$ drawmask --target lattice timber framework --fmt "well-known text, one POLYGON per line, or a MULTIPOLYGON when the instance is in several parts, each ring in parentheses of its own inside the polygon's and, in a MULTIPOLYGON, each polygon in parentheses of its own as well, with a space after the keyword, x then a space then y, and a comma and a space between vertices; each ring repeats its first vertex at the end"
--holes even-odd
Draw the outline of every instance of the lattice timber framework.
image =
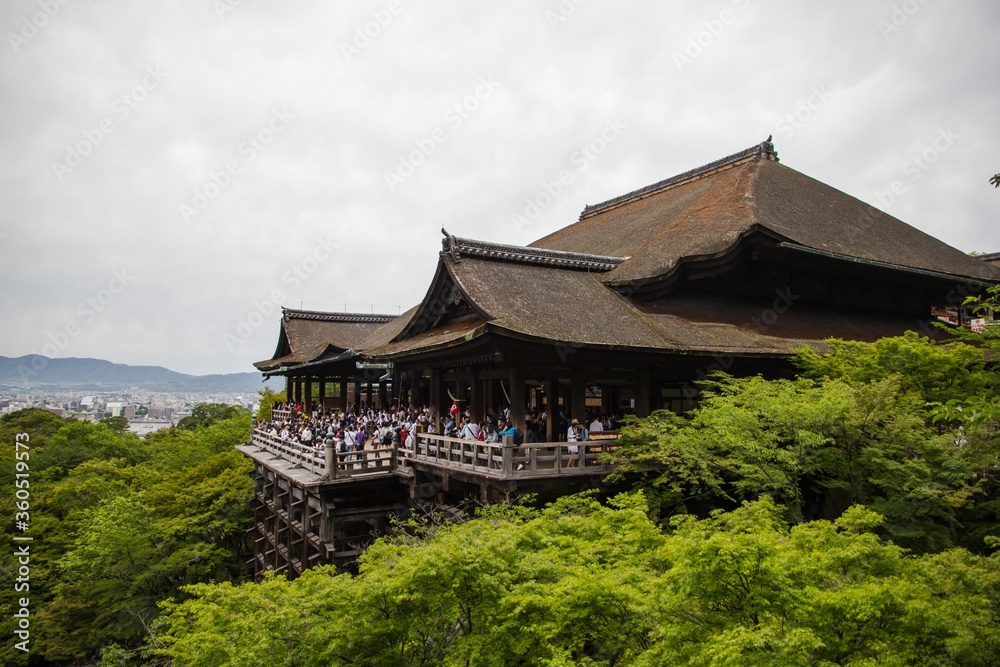
POLYGON ((363 549, 388 530, 393 519, 407 517, 412 510, 433 505, 437 512, 461 516, 456 508, 470 504, 509 500, 530 491, 541 503, 590 488, 613 494, 625 487, 606 486, 601 480, 611 471, 603 456, 617 448, 617 432, 607 433, 571 450, 568 442, 527 443, 516 447, 507 435, 503 443, 488 443, 420 433, 413 449, 391 446, 350 453, 330 453, 329 458, 304 447, 284 442, 255 429, 250 443, 237 448, 254 462, 253 524, 249 530, 255 554, 249 563, 256 579, 269 570, 296 577, 307 568, 330 563, 342 569, 353 569, 363 549))

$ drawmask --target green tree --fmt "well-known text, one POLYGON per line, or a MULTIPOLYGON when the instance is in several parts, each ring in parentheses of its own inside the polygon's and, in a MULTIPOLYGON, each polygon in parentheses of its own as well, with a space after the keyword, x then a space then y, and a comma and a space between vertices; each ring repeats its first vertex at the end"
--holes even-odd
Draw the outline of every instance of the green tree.
POLYGON ((900 544, 921 551, 937 551, 961 543, 981 551, 997 524, 992 521, 991 499, 1000 465, 1000 452, 993 441, 963 437, 956 428, 939 428, 933 424, 920 390, 893 371, 880 379, 856 378, 840 371, 837 379, 766 380, 762 378, 736 378, 720 375, 706 385, 701 404, 684 418, 661 411, 646 419, 632 421, 622 429, 621 448, 615 457, 621 479, 636 473, 661 501, 664 515, 687 511, 692 501, 701 501, 694 506, 728 506, 732 499, 753 499, 766 492, 787 506, 790 520, 796 523, 813 518, 834 518, 853 504, 865 503, 886 517, 882 530, 900 544), (976 537, 971 537, 960 528, 971 520, 976 521, 976 537))
MULTIPOLYGON (((245 540, 252 486, 249 461, 232 447, 246 440, 250 422, 248 413, 191 430, 165 429, 143 440, 131 433, 119 433, 105 425, 61 419, 45 411, 31 410, 0 417, 0 432, 9 433, 0 444, 0 460, 5 472, 3 485, 13 484, 15 435, 29 433, 30 496, 31 572, 32 650, 29 658, 37 662, 90 664, 103 651, 147 664, 141 648, 158 613, 157 603, 191 582, 239 580, 246 576, 245 562, 249 548, 245 540)), ((9 642, 0 645, 0 664, 23 664, 26 657, 9 642)), ((0 593, 3 608, 13 608, 20 593, 6 586, 0 593)), ((0 502, 8 507, 7 516, 14 517, 13 488, 0 502)), ((0 630, 13 637, 12 616, 0 620, 0 630)), ((12 559, 3 559, 3 570, 13 580, 12 559)))
POLYGON ((661 552, 670 565, 657 582, 653 612, 659 622, 651 647, 636 665, 769 664, 879 664, 918 665, 992 664, 1000 645, 997 606, 1000 563, 959 550, 917 558, 871 533, 880 523, 879 515, 859 507, 848 510, 836 522, 816 521, 789 528, 783 521, 781 509, 765 498, 729 513, 718 512, 704 521, 685 516, 674 521, 675 532, 661 552), (945 563, 961 564, 950 571, 945 563))
POLYGON ((587 496, 566 497, 540 511, 504 507, 488 509, 472 521, 383 537, 362 557, 360 574, 337 574, 331 567, 311 569, 292 582, 281 576, 265 578, 260 584, 199 584, 185 588, 186 599, 165 602, 156 629, 159 654, 176 667, 247 665, 487 666, 526 665, 656 666, 667 665, 981 665, 992 664, 1000 647, 1000 562, 960 550, 916 557, 876 536, 882 517, 861 507, 851 508, 836 521, 817 521, 788 526, 785 510, 766 497, 704 519, 677 517, 666 532, 651 521, 642 494, 629 494, 604 507, 587 496))
POLYGON ((178 423, 177 427, 181 429, 192 430, 202 427, 209 426, 219 421, 242 418, 250 415, 249 410, 242 406, 231 405, 216 403, 205 403, 195 406, 190 416, 182 418, 178 423))
POLYGON ((282 403, 287 402, 286 390, 275 392, 268 387, 265 387, 257 392, 260 398, 258 410, 256 416, 256 421, 266 421, 271 419, 273 406, 277 403, 282 403))
POLYGON ((892 376, 898 377, 903 391, 916 393, 925 401, 946 401, 953 398, 963 399, 968 396, 981 393, 995 384, 996 376, 987 370, 985 358, 981 349, 962 342, 939 343, 910 331, 900 336, 880 339, 872 343, 834 339, 826 341, 831 349, 830 353, 822 353, 811 347, 800 347, 793 360, 803 376, 812 379, 841 379, 853 385, 885 379, 892 376))
POLYGON ((116 432, 121 433, 127 430, 129 425, 129 421, 127 418, 120 416, 116 416, 105 419, 102 419, 101 422, 116 432))

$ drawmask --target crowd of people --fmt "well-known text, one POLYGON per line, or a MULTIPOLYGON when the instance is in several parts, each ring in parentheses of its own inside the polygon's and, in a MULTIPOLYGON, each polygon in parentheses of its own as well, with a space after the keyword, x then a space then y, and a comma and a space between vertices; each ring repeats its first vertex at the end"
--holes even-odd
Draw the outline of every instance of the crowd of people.
POLYGON ((394 445, 412 450, 415 433, 419 430, 427 430, 431 422, 430 410, 425 407, 416 409, 403 407, 386 410, 374 410, 363 405, 343 411, 305 413, 300 405, 279 404, 274 406, 290 414, 289 418, 277 418, 272 414, 272 419, 258 422, 257 429, 280 439, 285 443, 311 448, 318 453, 324 453, 329 446, 340 452, 355 452, 378 447, 394 445))
MULTIPOLYGON (((436 418, 428 406, 394 406, 388 409, 376 409, 362 404, 342 410, 305 412, 301 405, 279 404, 274 406, 289 414, 288 418, 273 418, 258 422, 257 429, 290 444, 302 446, 320 454, 332 446, 336 452, 352 453, 380 447, 395 446, 407 450, 413 450, 416 433, 432 433, 489 443, 499 443, 509 434, 516 444, 541 442, 545 440, 548 416, 545 412, 528 414, 523 432, 515 426, 507 408, 496 416, 488 415, 482 420, 475 420, 469 409, 462 410, 459 399, 453 399, 451 407, 445 415, 436 418)), ((594 415, 588 423, 568 418, 560 412, 556 426, 558 439, 569 442, 569 452, 574 454, 575 443, 590 440, 590 434, 615 428, 615 420, 606 415, 594 415)))

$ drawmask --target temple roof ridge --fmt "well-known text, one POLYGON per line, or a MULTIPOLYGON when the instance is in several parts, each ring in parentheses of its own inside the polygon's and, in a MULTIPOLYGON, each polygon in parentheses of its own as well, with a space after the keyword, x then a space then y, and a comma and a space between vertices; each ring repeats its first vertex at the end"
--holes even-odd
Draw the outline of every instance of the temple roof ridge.
POLYGON ((296 309, 282 307, 282 316, 284 321, 295 319, 330 322, 367 324, 372 323, 385 323, 395 319, 399 315, 371 313, 356 313, 319 311, 296 309))
POLYGON ((476 257, 528 264, 550 266, 559 268, 602 272, 611 271, 629 258, 547 249, 490 242, 457 237, 442 229, 445 238, 442 240, 443 252, 450 254, 455 261, 460 261, 463 256, 476 257))
POLYGON ((737 164, 750 159, 762 158, 778 162, 779 158, 772 142, 770 134, 765 141, 717 160, 597 204, 585 206, 578 219, 581 220, 606 210, 652 195, 668 188, 709 174, 719 169, 737 164))

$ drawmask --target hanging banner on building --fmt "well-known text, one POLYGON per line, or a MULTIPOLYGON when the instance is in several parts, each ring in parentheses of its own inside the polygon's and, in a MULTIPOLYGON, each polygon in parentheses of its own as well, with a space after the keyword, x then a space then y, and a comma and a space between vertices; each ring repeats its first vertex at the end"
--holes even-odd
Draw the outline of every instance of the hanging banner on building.
POLYGON ((392 362, 372 362, 358 361, 356 364, 356 368, 362 370, 371 369, 392 370, 392 362))

